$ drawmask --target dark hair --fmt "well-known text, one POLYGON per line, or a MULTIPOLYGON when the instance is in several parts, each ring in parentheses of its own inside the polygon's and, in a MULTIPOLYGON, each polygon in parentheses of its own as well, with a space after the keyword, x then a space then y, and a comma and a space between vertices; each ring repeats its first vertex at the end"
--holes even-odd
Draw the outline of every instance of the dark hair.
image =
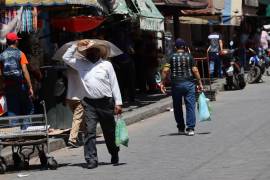
POLYGON ((8 46, 15 45, 16 44, 16 40, 14 41, 8 40, 7 38, 7 44, 8 46))
POLYGON ((180 38, 178 38, 175 42, 175 47, 178 49, 185 49, 187 46, 186 42, 182 39, 180 38))

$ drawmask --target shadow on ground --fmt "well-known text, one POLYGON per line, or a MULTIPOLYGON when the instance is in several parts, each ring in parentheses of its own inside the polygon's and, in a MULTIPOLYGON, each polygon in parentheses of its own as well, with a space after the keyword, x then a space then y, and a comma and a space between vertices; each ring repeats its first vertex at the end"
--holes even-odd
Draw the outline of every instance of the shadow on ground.
MULTIPOLYGON (((161 135, 158 137, 162 137, 175 136, 188 136, 185 134, 174 133, 171 133, 167 134, 161 135)), ((212 133, 210 132, 196 132, 195 136, 196 135, 207 135, 212 133)))

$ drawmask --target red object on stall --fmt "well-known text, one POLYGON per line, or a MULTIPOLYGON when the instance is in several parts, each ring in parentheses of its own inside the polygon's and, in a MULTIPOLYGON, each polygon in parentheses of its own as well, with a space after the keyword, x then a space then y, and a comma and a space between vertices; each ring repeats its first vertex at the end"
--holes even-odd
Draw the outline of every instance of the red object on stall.
POLYGON ((100 25, 105 19, 104 17, 96 16, 75 16, 77 17, 59 18, 55 18, 51 20, 51 23, 54 28, 59 29, 70 32, 83 32, 88 31, 94 29, 100 25))
POLYGON ((43 25, 43 24, 42 20, 38 19, 37 24, 38 29, 42 29, 43 25))

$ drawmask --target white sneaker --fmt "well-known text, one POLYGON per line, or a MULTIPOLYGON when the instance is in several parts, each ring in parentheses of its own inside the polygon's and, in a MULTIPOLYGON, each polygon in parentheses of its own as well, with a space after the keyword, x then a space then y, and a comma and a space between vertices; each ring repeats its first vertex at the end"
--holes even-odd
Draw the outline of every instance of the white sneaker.
POLYGON ((195 134, 194 130, 188 130, 186 134, 188 136, 194 136, 195 134))

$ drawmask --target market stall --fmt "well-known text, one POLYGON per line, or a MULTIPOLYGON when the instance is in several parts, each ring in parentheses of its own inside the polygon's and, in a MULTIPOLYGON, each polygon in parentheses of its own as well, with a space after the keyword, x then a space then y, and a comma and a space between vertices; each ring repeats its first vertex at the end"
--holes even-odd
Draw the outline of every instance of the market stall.
POLYGON ((5 49, 5 35, 9 32, 17 32, 21 38, 19 48, 25 53, 29 61, 29 70, 35 94, 35 113, 39 113, 41 109, 38 102, 42 100, 46 101, 47 105, 48 123, 54 128, 66 129, 71 127, 72 114, 68 107, 65 104, 65 97, 67 86, 65 71, 67 67, 63 62, 53 60, 52 57, 57 49, 59 47, 66 42, 85 37, 87 32, 96 28, 102 24, 105 18, 104 17, 107 11, 107 7, 95 1, 63 1, 59 0, 55 1, 5 1, 5 8, 0 11, 1 16, 0 21, 1 28, 0 32, 0 36, 2 39, 1 51, 5 49))

